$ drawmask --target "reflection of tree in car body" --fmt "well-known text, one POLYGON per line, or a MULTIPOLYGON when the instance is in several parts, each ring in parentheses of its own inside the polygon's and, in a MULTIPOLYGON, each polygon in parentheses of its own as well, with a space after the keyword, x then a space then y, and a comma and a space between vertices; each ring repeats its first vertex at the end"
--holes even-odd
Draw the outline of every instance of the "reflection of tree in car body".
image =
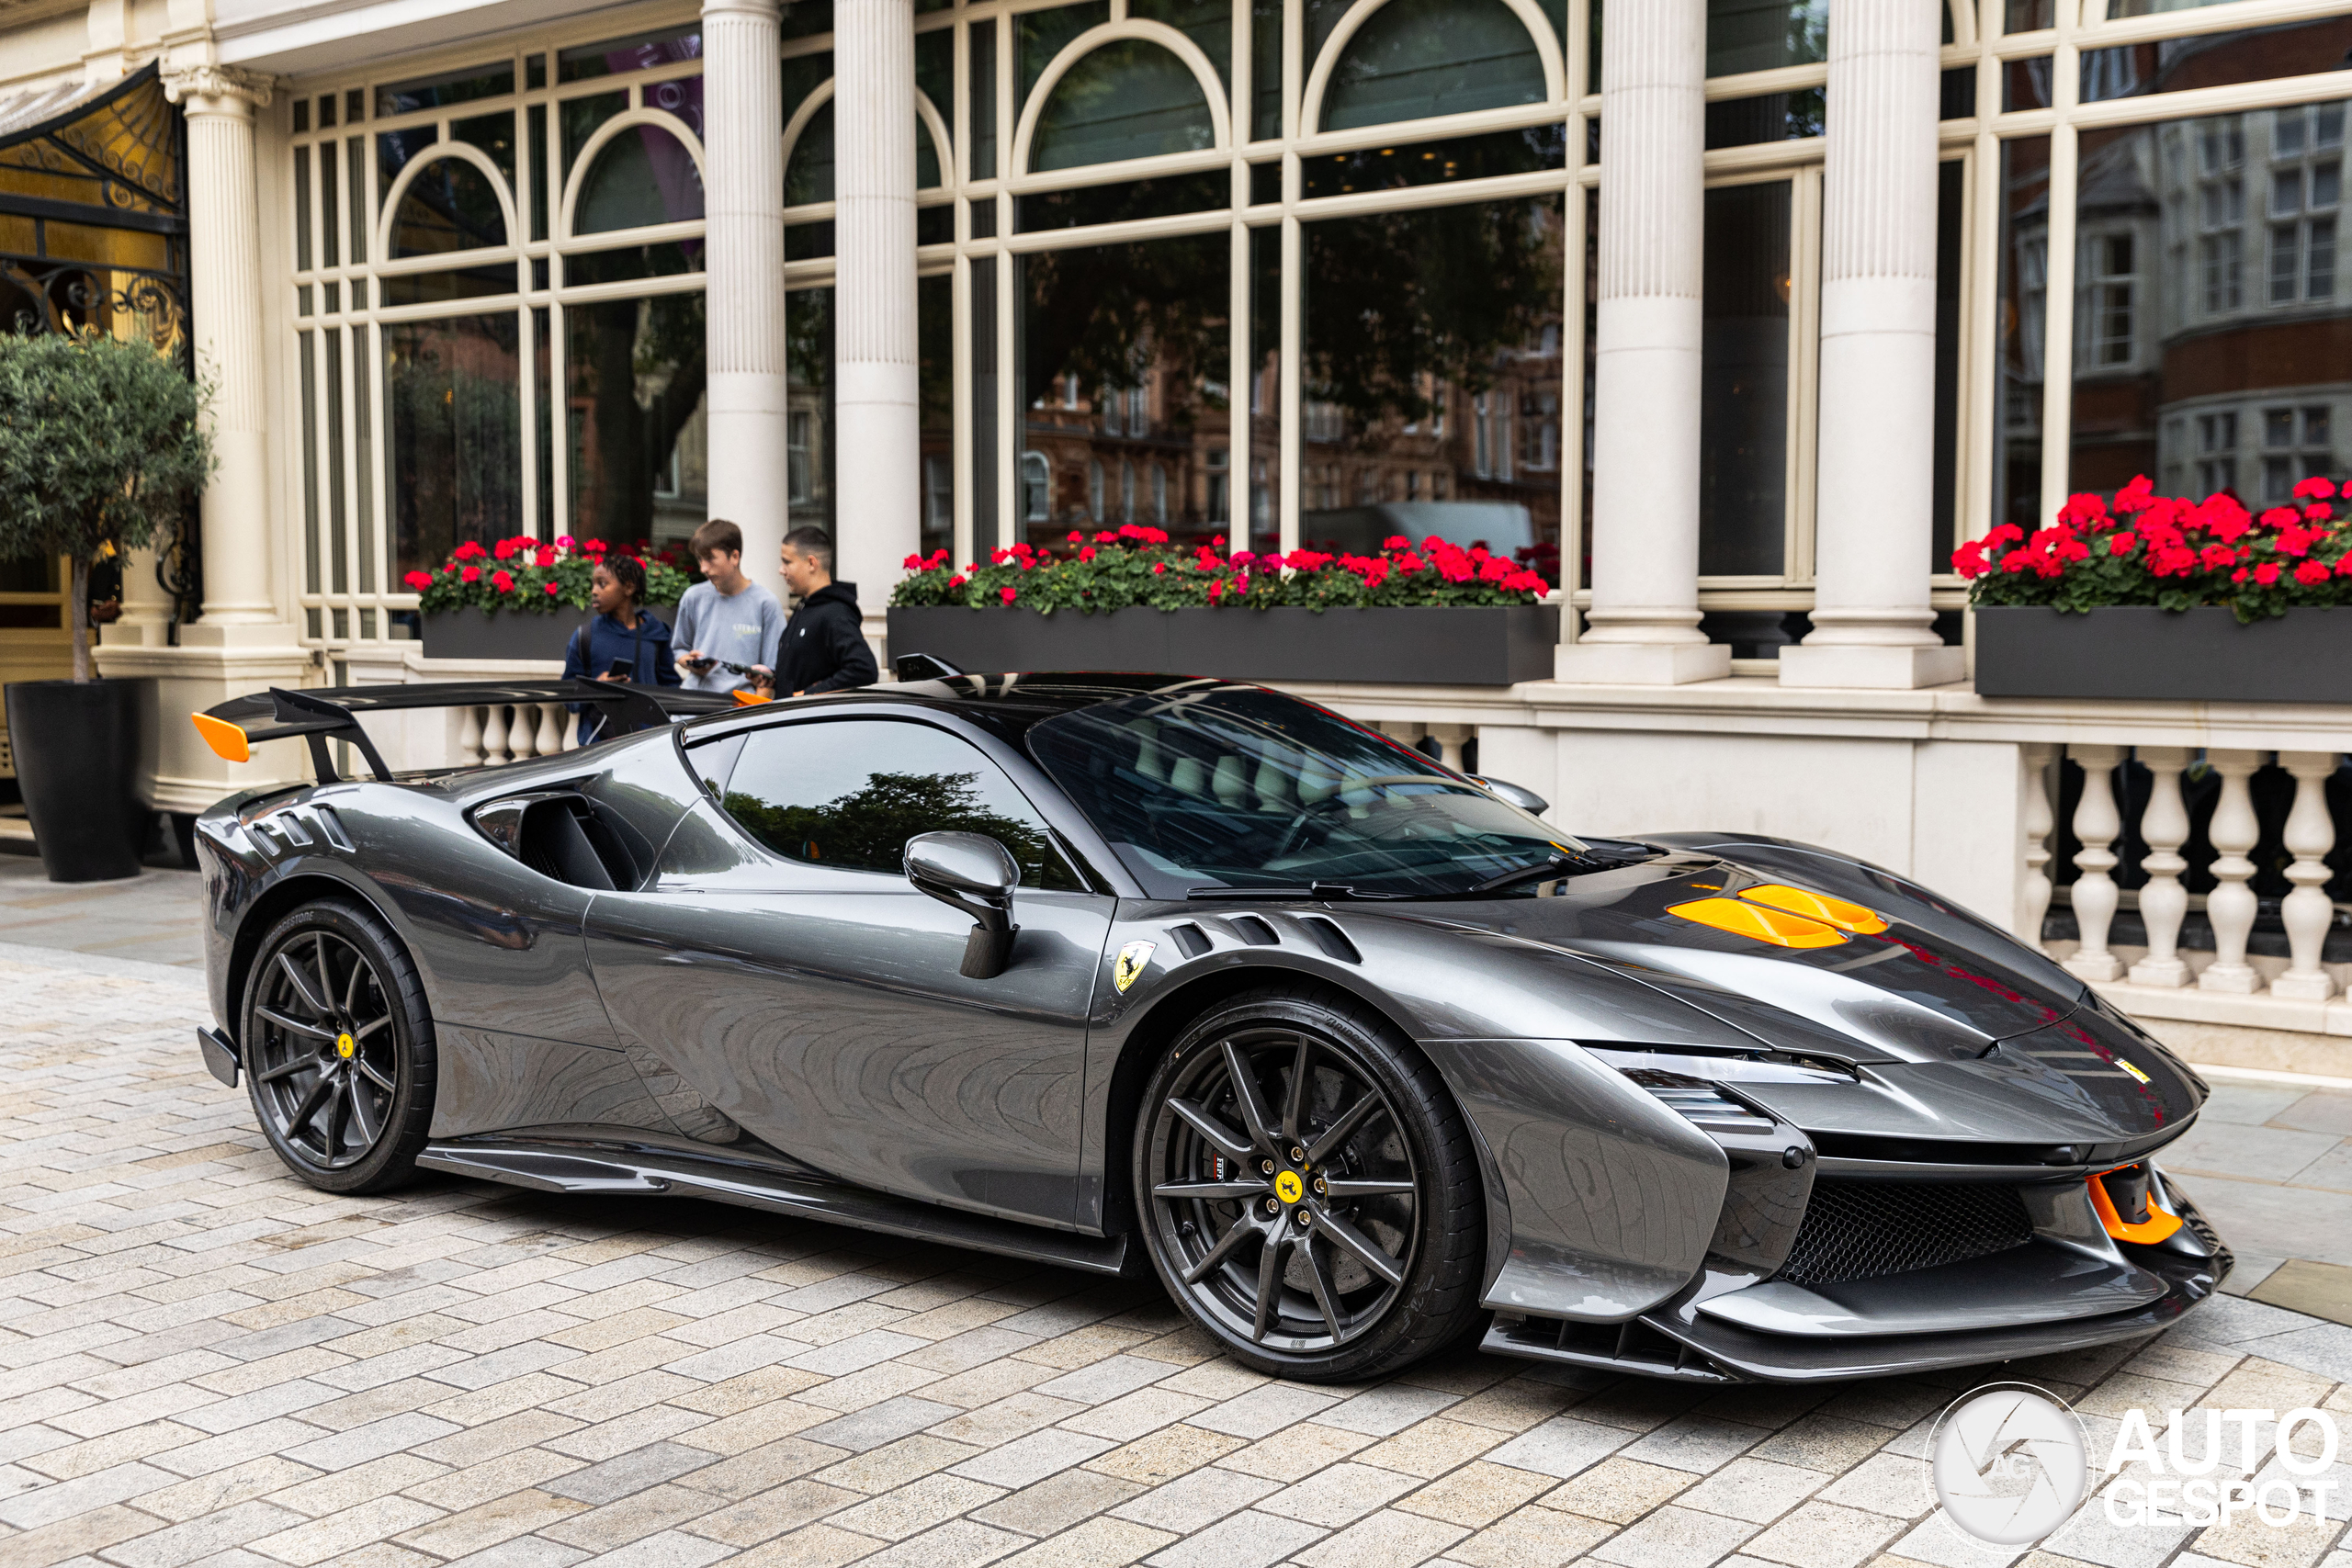
POLYGON ((1033 825, 989 811, 978 797, 977 773, 937 774, 875 773, 863 787, 819 806, 773 805, 747 793, 729 792, 723 801, 729 814, 770 849, 790 858, 838 869, 896 872, 901 868, 906 840, 929 831, 961 831, 986 835, 1001 842, 1021 867, 1024 886, 1069 886, 1046 839, 1033 825))

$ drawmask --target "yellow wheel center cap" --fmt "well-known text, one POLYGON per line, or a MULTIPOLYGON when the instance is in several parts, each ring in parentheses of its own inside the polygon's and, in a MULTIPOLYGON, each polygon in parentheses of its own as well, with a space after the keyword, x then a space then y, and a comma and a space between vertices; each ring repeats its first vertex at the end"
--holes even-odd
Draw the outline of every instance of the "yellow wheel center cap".
POLYGON ((334 1043, 336 1052, 341 1058, 349 1059, 356 1055, 356 1040, 350 1032, 345 1032, 337 1035, 334 1043))
POLYGON ((1274 1189, 1279 1197, 1285 1204, 1295 1204, 1301 1201, 1304 1194, 1304 1185, 1301 1176, 1295 1170, 1284 1169, 1275 1177, 1274 1189))

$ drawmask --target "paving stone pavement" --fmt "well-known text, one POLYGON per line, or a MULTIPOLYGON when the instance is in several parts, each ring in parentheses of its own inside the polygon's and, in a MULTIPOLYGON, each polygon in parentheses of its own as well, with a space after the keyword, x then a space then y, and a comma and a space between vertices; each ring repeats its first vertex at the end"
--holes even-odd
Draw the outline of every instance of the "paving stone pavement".
MULTIPOLYGON (((1585 1558, 1601 1568, 2002 1568, 2018 1555, 1973 1544, 1932 1514, 1919 1461, 1932 1417, 1960 1391, 1995 1376, 2030 1378, 2078 1404, 2098 1461, 2128 1408, 2311 1406, 2352 1414, 2352 1328, 2225 1296, 2158 1340, 1945 1376, 1804 1388, 1688 1388, 1455 1352, 1378 1385, 1314 1388, 1265 1379, 1218 1357, 1153 1289, 686 1201, 560 1199, 438 1176, 387 1198, 334 1198, 292 1180, 266 1150, 245 1100, 203 1073, 189 1037, 207 1008, 197 978, 143 964, 17 949, 0 957, 0 1567, 311 1568, 311 1564, 699 1568, 701 1564, 1212 1568, 1547 1568, 1585 1558)), ((2350 1568, 2339 1500, 2327 1522, 2116 1529, 2088 1508, 2022 1568, 2350 1568)))

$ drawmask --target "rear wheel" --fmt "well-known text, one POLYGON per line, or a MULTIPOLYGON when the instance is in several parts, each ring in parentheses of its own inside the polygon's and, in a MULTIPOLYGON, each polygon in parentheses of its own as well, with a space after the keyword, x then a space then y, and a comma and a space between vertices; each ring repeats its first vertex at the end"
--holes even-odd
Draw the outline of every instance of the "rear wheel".
POLYGON ((1156 1268, 1181 1306, 1243 1362, 1285 1377, 1336 1382, 1394 1371, 1447 1344, 1476 1320, 1476 1277, 1483 1248, 1482 1201, 1467 1130, 1433 1068, 1368 1009, 1309 987, 1273 987, 1231 998, 1188 1028, 1169 1051, 1148 1087, 1136 1131, 1135 1182, 1146 1240, 1156 1268))
POLYGON ((427 1135, 435 1092, 435 1059, 430 1019, 415 968, 394 936, 373 912, 343 900, 322 900, 287 915, 266 935, 248 977, 242 1039, 250 1094, 263 1129, 288 1168, 314 1186, 338 1193, 388 1190, 411 1178, 427 1135))

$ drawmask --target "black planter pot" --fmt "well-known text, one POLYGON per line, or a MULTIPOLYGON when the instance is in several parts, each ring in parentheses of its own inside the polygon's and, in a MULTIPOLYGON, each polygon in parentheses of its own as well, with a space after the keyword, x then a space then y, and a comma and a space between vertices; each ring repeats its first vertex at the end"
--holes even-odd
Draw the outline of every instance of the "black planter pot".
POLYGON ((44 868, 52 882, 82 882, 139 875, 146 813, 135 795, 135 773, 139 753, 139 684, 129 681, 44 681, 11 683, 5 689, 6 709, 17 773, 44 868))
POLYGON ((2352 610, 2298 608, 2278 618, 2242 626, 2228 607, 2206 606, 2177 613, 2147 606, 2114 606, 2075 615, 2042 606, 1983 606, 1976 610, 1975 689, 1981 696, 2352 705, 2352 610))
POLYGON ((1069 670, 1122 670, 1272 681, 1455 685, 1503 685, 1552 676, 1559 612, 1549 605, 1342 609, 1124 609, 1108 615, 951 607, 892 608, 887 614, 891 655, 925 652, 972 672, 1069 670))
POLYGON ((487 612, 471 607, 424 615, 420 619, 425 657, 476 660, 562 660, 571 635, 592 618, 591 614, 565 606, 549 613, 487 612))

